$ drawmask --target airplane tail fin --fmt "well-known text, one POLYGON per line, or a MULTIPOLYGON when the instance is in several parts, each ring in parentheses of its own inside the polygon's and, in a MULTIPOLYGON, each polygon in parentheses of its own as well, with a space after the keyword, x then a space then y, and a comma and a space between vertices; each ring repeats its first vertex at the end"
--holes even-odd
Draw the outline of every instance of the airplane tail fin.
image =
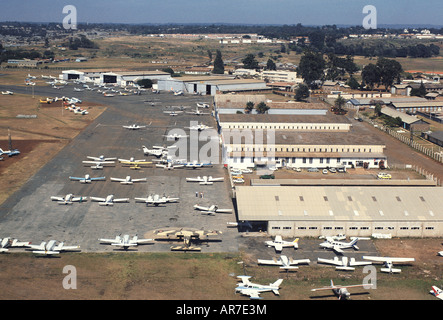
MULTIPOLYGON (((278 280, 271 284, 271 286, 279 287, 280 285, 283 281, 283 279, 278 279, 278 280)), ((277 290, 276 290, 277 292, 279 291, 277 290)))

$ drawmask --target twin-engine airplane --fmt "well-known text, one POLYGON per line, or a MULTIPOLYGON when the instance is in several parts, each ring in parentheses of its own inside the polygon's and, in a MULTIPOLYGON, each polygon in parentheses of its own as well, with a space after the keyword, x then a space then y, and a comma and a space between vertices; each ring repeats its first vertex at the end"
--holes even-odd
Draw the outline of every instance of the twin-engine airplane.
POLYGON ((360 250, 359 249, 356 245, 356 243, 360 240, 364 240, 369 238, 350 238, 353 239, 349 242, 345 242, 337 241, 331 239, 327 237, 325 242, 321 243, 320 242, 320 247, 327 249, 331 249, 337 253, 341 254, 344 252, 343 249, 348 249, 352 248, 356 250, 360 250))
POLYGON ((221 209, 216 205, 212 205, 208 207, 202 206, 200 206, 196 204, 194 207, 195 210, 201 210, 203 215, 204 214, 211 215, 215 215, 215 213, 231 213, 232 211, 232 209, 221 209))
POLYGON ((116 203, 129 202, 129 198, 114 198, 114 195, 109 195, 105 198, 95 197, 90 197, 92 201, 98 201, 100 206, 113 206, 115 202, 116 203))
POLYGON ((116 182, 120 182, 120 184, 127 185, 132 185, 134 182, 138 182, 147 181, 147 178, 132 179, 131 176, 126 176, 126 178, 115 178, 111 177, 110 180, 116 182))
POLYGON ((294 249, 298 249, 298 244, 299 238, 297 238, 293 241, 286 241, 281 239, 283 238, 279 235, 277 235, 274 240, 270 241, 265 241, 265 244, 269 247, 274 247, 276 252, 281 252, 283 248, 288 247, 293 247, 294 249))
POLYGON ((69 205, 74 203, 75 202, 80 202, 87 201, 87 197, 83 197, 83 196, 76 197, 72 194, 68 194, 63 197, 59 196, 51 196, 51 200, 53 201, 57 201, 58 204, 63 205, 69 205))
POLYGON ((97 177, 91 178, 89 174, 87 174, 83 177, 76 177, 70 176, 69 179, 71 180, 80 181, 80 183, 91 183, 93 181, 105 180, 107 178, 105 177, 97 177))
POLYGON ((280 267, 280 269, 289 270, 298 269, 298 267, 294 265, 303 264, 309 264, 311 260, 307 259, 302 259, 294 260, 284 255, 283 255, 278 258, 279 259, 266 260, 262 259, 258 259, 258 264, 273 265, 281 266, 280 267))
POLYGON ((99 239, 100 242, 104 244, 109 244, 113 246, 121 247, 125 250, 126 250, 130 247, 135 247, 142 244, 151 244, 153 243, 153 239, 138 239, 138 236, 136 235, 131 238, 130 237, 129 235, 125 235, 122 237, 119 235, 112 239, 107 239, 103 238, 99 239))
POLYGON ((211 176, 205 176, 201 177, 199 176, 196 178, 187 178, 185 179, 189 182, 199 182, 200 185, 212 185, 214 181, 215 182, 222 181, 225 179, 222 177, 218 178, 214 178, 211 176))
POLYGON ((366 287, 364 288, 374 285, 369 283, 370 284, 352 285, 343 286, 341 285, 334 285, 333 281, 331 279, 331 284, 332 285, 321 288, 312 289, 311 291, 315 292, 316 291, 328 290, 332 290, 335 295, 337 295, 340 300, 348 299, 351 295, 347 288, 362 287, 366 287))
POLYGON ((329 264, 334 265, 336 266, 336 270, 347 271, 351 271, 355 270, 354 266, 359 266, 368 265, 372 264, 372 262, 366 261, 356 261, 355 258, 349 258, 345 256, 344 256, 340 259, 337 257, 332 258, 334 259, 330 259, 318 258, 318 262, 321 263, 329 264))
POLYGON ((146 146, 142 146, 143 151, 145 155, 152 155, 158 158, 165 156, 167 156, 169 152, 169 149, 176 148, 176 146, 161 147, 159 146, 153 146, 152 149, 148 149, 146 146))
POLYGON ((266 285, 256 284, 249 281, 250 276, 237 276, 242 282, 238 284, 236 288, 235 287, 235 292, 240 294, 249 296, 251 300, 252 299, 261 299, 260 294, 264 292, 272 291, 275 295, 279 295, 279 287, 283 281, 283 279, 279 279, 273 283, 266 285))
POLYGON ((51 240, 48 242, 43 242, 39 245, 33 245, 31 244, 27 246, 30 248, 35 250, 31 251, 36 254, 51 255, 59 254, 60 252, 65 251, 71 251, 75 250, 76 251, 80 249, 80 246, 66 246, 65 247, 64 242, 60 242, 58 245, 56 245, 57 241, 55 240, 51 240))
POLYGON ((125 126, 127 125, 125 125, 121 127, 131 130, 137 130, 139 129, 146 128, 146 126, 142 126, 134 124, 130 125, 125 126))
POLYGON ((161 204, 176 202, 178 202, 179 198, 172 198, 168 196, 162 195, 164 196, 157 195, 159 194, 153 194, 155 195, 150 195, 146 198, 135 198, 136 202, 142 202, 146 203, 147 207, 150 203, 151 204, 155 206, 159 206, 161 204))

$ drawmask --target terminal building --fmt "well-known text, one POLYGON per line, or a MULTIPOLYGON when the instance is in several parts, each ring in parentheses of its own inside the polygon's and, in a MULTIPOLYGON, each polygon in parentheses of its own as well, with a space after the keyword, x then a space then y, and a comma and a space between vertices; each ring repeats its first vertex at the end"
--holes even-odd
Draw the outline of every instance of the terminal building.
POLYGON ((420 186, 404 185, 392 186, 380 185, 376 186, 358 185, 340 186, 339 181, 335 181, 336 185, 278 185, 278 181, 272 181, 276 185, 237 186, 235 191, 236 197, 238 220, 242 222, 248 222, 252 226, 268 232, 270 236, 280 235, 284 237, 309 237, 330 236, 338 234, 345 234, 350 237, 354 236, 367 237, 378 235, 388 235, 394 237, 442 237, 443 230, 443 188, 434 186, 420 186))

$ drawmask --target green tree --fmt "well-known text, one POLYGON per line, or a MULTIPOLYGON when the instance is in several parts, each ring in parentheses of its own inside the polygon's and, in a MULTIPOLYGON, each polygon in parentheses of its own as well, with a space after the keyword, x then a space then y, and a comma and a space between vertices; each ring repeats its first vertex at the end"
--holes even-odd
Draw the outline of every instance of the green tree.
POLYGON ((276 66, 273 60, 272 59, 268 59, 266 69, 269 70, 276 70, 276 66))
POLYGON ((356 90, 360 87, 360 85, 356 79, 352 76, 351 76, 347 82, 347 84, 351 89, 356 90))
POLYGON ((380 76, 380 83, 385 86, 386 91, 393 85, 394 81, 400 82, 400 76, 403 71, 402 65, 398 61, 384 58, 379 58, 377 62, 377 67, 379 68, 380 76))
POLYGON ((374 113, 377 117, 381 115, 381 113, 382 107, 380 103, 376 103, 374 110, 374 113))
POLYGON ((369 86, 370 89, 373 90, 374 86, 380 82, 380 72, 379 68, 375 65, 373 64, 368 64, 363 68, 362 73, 362 80, 365 85, 369 86))
POLYGON ((250 113, 254 108, 254 103, 252 101, 248 101, 246 105, 245 110, 246 113, 250 113))
POLYGON ((309 97, 310 93, 309 89, 306 85, 302 84, 301 83, 296 91, 295 95, 295 99, 298 101, 300 101, 304 100, 309 97))
POLYGON ((216 52, 216 56, 214 60, 214 67, 212 73, 217 74, 224 74, 224 63, 222 59, 222 55, 220 50, 217 50, 216 52))
POLYGON ((301 56, 300 62, 298 68, 298 72, 304 80, 305 83, 311 88, 315 86, 313 83, 316 80, 321 80, 324 78, 325 62, 324 58, 323 58, 322 54, 311 51, 306 51, 302 57, 301 56))
POLYGON ((419 88, 412 88, 410 94, 412 96, 425 97, 425 96, 427 93, 426 89, 422 81, 419 88))
POLYGON ((244 63, 244 68, 249 69, 258 69, 258 62, 253 54, 248 54, 242 61, 243 65, 244 63))
POLYGON ((345 104, 346 104, 346 100, 341 96, 339 96, 334 102, 334 106, 338 109, 339 113, 341 113, 345 104))
POLYGON ((163 68, 162 71, 165 72, 166 72, 172 75, 175 73, 173 69, 169 67, 165 68, 163 68))
POLYGON ((270 107, 265 104, 267 103, 261 102, 256 106, 257 113, 262 114, 266 113, 270 108, 270 107))

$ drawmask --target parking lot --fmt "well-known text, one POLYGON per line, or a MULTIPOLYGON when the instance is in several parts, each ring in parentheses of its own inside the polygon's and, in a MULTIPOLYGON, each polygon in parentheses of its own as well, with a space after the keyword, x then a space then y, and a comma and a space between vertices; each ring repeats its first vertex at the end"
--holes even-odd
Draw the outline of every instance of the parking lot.
MULTIPOLYGON (((172 107, 186 107, 186 112, 195 110, 197 102, 210 101, 210 97, 194 96, 175 96, 171 93, 154 94, 147 91, 140 95, 105 97, 95 92, 73 92, 73 85, 57 90, 47 87, 35 87, 35 95, 44 97, 67 96, 108 105, 107 110, 81 133, 0 207, 0 234, 35 243, 52 240, 64 241, 66 245, 80 245, 83 252, 113 251, 114 247, 99 244, 98 238, 112 238, 120 234, 136 235, 140 238, 151 238, 154 230, 165 228, 188 228, 223 231, 222 241, 202 245, 202 252, 229 252, 238 250, 237 231, 226 227, 228 221, 235 221, 235 213, 210 216, 203 215, 192 207, 196 204, 207 206, 216 204, 221 208, 233 208, 227 183, 208 185, 187 182, 185 178, 198 176, 229 177, 220 163, 210 167, 194 169, 183 168, 171 170, 157 169, 153 163, 139 170, 132 170, 116 162, 114 166, 105 167, 101 170, 94 170, 82 163, 88 156, 145 159, 151 160, 156 158, 143 155, 142 145, 147 147, 169 145, 175 143, 162 136, 174 129, 183 129, 189 134, 190 121, 199 121, 214 128, 215 122, 211 115, 195 115, 183 113, 173 117, 163 111, 177 109, 172 107), (80 196, 106 197, 111 194, 116 198, 130 198, 129 203, 117 203, 112 206, 103 206, 91 201, 69 205, 60 205, 50 200, 50 196, 64 196, 70 193, 80 196), (147 197, 151 193, 180 198, 179 203, 170 203, 156 207, 134 202, 134 197, 147 197), (86 173, 92 177, 105 176, 106 180, 85 184, 69 180, 70 176, 83 177, 86 173), (126 185, 110 181, 110 177, 124 178, 129 175, 133 178, 147 177, 147 181, 126 185), (137 123, 148 127, 138 130, 127 130, 121 126, 137 123)), ((169 251, 171 243, 157 242, 151 245, 139 246, 137 251, 169 251)), ((202 146, 205 142, 199 141, 200 135, 195 133, 190 135, 188 157, 193 143, 202 146)), ((26 93, 26 88, 16 87, 13 92, 26 93)))

